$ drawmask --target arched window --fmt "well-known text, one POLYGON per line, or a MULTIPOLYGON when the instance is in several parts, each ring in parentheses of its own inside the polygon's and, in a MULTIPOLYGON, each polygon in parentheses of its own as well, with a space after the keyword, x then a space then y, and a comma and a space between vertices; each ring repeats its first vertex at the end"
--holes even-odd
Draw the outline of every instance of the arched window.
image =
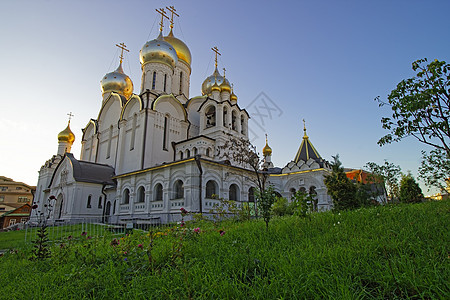
POLYGON ((237 118, 236 111, 232 111, 232 130, 237 130, 237 118))
POLYGON ((196 147, 194 147, 193 150, 193 154, 194 156, 198 154, 198 151, 196 147))
POLYGON ((300 187, 299 190, 300 191, 304 194, 306 194, 306 188, 304 187, 300 187))
POLYGON ((167 74, 164 74, 164 82, 163 91, 166 92, 167 77, 167 74))
POLYGON ((130 143, 130 151, 134 149, 135 139, 136 131, 137 115, 138 114, 134 114, 132 122, 132 129, 130 143))
POLYGON ((181 150, 179 153, 179 158, 181 161, 184 157, 183 153, 181 150))
POLYGON ((254 187, 250 187, 248 191, 248 202, 255 202, 255 196, 254 191, 255 193, 255 189, 254 187))
POLYGON ((102 197, 100 196, 98 200, 98 208, 100 208, 101 210, 102 206, 102 197))
POLYGON ((153 72, 152 87, 153 91, 155 89, 156 83, 156 72, 153 72))
POLYGON ((189 158, 191 155, 190 151, 188 148, 186 151, 186 158, 189 158))
POLYGON ((172 199, 180 199, 184 198, 184 191, 183 182, 181 180, 177 180, 174 184, 174 198, 172 199))
POLYGON ((225 107, 224 106, 223 113, 223 126, 228 128, 227 112, 227 108, 225 107))
POLYGON ((111 124, 109 131, 109 133, 107 145, 107 149, 106 158, 110 158, 111 151, 111 147, 113 132, 113 127, 111 124))
POLYGON ((244 117, 245 116, 241 115, 241 134, 244 134, 245 130, 245 122, 244 117))
POLYGON ((183 80, 183 72, 180 72, 180 81, 179 90, 179 94, 182 94, 183 80))
POLYGON ((316 188, 315 186, 311 186, 309 189, 309 194, 314 198, 317 194, 316 188))
POLYGON ((212 105, 207 108, 205 113, 206 119, 206 128, 212 127, 216 125, 216 110, 215 106, 212 105))
POLYGON ((123 193, 122 202, 122 204, 129 204, 130 197, 130 193, 128 189, 125 189, 123 193))
POLYGON ((155 193, 154 196, 154 201, 162 201, 163 199, 163 188, 162 184, 159 183, 155 185, 154 192, 155 193))
POLYGON ((206 185, 206 198, 211 199, 215 198, 216 195, 217 197, 217 183, 215 181, 211 180, 209 180, 206 185))
POLYGON ((139 186, 138 193, 137 202, 141 203, 145 202, 145 189, 142 185, 140 188, 139 186))
POLYGON ((92 195, 89 195, 87 201, 87 208, 91 208, 92 195))
POLYGON ((210 154, 210 148, 207 148, 206 151, 206 156, 208 156, 209 158, 210 154))
POLYGON ((164 119, 163 143, 163 150, 168 150, 168 146, 169 132, 169 116, 166 115, 164 119))
POLYGON ((291 188, 290 190, 290 194, 291 200, 295 195, 296 191, 295 188, 291 188))
POLYGON ((229 189, 229 200, 235 201, 239 201, 239 189, 237 185, 236 184, 232 184, 229 189))

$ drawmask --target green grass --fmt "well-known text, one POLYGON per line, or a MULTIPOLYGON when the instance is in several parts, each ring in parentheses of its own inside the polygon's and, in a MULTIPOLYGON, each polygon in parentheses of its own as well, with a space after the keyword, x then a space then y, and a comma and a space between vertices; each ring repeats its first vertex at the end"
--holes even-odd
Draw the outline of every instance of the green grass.
MULTIPOLYGON (((18 245, 18 253, 9 253, 0 258, 0 282, 2 299, 194 299, 293 299, 450 299, 449 219, 450 201, 416 204, 369 208, 337 214, 331 212, 312 214, 311 218, 285 217, 272 219, 267 231, 262 220, 243 222, 227 222, 217 225, 204 221, 188 224, 187 228, 174 228, 152 233, 154 237, 151 247, 149 235, 138 232, 122 238, 118 246, 111 246, 111 236, 89 240, 81 237, 53 246, 51 258, 43 261, 29 261, 29 248, 18 245), (202 228, 199 234, 192 230, 197 227, 202 228), (222 237, 218 230, 225 230, 222 237)), ((18 240, 16 231, 6 238, 0 232, 0 242, 18 240)))

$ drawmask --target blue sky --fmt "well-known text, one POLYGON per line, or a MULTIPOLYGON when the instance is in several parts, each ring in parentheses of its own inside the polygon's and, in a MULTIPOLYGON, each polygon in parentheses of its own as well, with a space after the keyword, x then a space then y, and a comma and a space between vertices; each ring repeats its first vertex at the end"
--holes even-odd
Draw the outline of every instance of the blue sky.
POLYGON ((118 53, 115 43, 124 42, 130 51, 125 57, 124 70, 134 81, 135 93, 139 93, 141 72, 138 52, 147 40, 155 38, 158 30, 156 8, 174 5, 180 15, 175 22, 174 34, 188 45, 192 54, 191 97, 200 94, 201 82, 213 72, 213 54, 210 48, 216 45, 220 50, 219 68, 227 68, 227 78, 232 82, 240 105, 254 111, 255 105, 264 106, 259 96, 262 92, 269 98, 264 100, 274 110, 271 118, 262 107, 267 117, 254 116, 250 122, 254 142, 260 150, 264 145, 264 133, 268 134, 275 164, 282 167, 294 158, 303 136, 302 118, 306 120, 307 132, 318 152, 327 160, 338 153, 345 167, 361 168, 370 160, 381 164, 385 158, 416 175, 422 151, 430 148, 412 139, 379 148, 376 142, 386 133, 381 127, 380 118, 389 114, 389 107, 380 108, 373 99, 378 95, 384 100, 399 81, 414 75, 410 63, 419 58, 449 60, 450 47, 448 17, 450 1, 255 1, 51 1, 2 0, 0 4, 0 52, 2 103, 0 126, 2 141, 0 149, 0 174, 30 184, 36 184, 39 167, 57 151, 57 133, 65 128, 69 111, 75 114, 70 127, 77 137, 72 151, 77 158, 80 153, 81 130, 91 118, 96 118, 101 104, 100 79, 118 66, 118 53))

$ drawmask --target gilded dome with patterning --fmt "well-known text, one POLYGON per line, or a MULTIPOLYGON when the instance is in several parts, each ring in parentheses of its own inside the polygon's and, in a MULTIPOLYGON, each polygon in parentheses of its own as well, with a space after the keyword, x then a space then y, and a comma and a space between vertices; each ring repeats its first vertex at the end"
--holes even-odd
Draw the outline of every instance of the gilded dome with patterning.
POLYGON ((177 52, 174 48, 169 42, 165 41, 161 32, 157 39, 149 41, 144 45, 140 51, 140 61, 143 66, 148 63, 152 63, 152 62, 165 64, 172 68, 174 68, 178 60, 177 52))
POLYGON ((71 130, 70 129, 70 120, 66 128, 58 134, 58 141, 61 142, 67 142, 71 144, 73 144, 74 140, 75 140, 75 136, 71 130))
POLYGON ((187 63, 190 68, 191 62, 191 53, 189 49, 185 43, 173 35, 172 28, 171 30, 168 35, 168 36, 164 37, 164 40, 171 44, 175 50, 177 55, 178 59, 187 63))
POLYGON ((266 139, 266 144, 264 148, 263 149, 263 155, 265 156, 272 155, 272 150, 268 144, 266 139))
POLYGON ((123 95, 128 99, 131 95, 133 91, 133 84, 129 76, 124 73, 122 67, 122 63, 120 63, 118 68, 113 72, 107 74, 102 78, 101 83, 102 93, 111 92, 115 92, 123 95))
MULTIPOLYGON (((212 87, 216 82, 219 87, 223 84, 224 78, 219 72, 216 68, 213 74, 205 79, 205 80, 202 85, 202 95, 206 95, 211 94, 211 89, 212 87)), ((229 81, 225 77, 225 80, 226 84, 230 85, 229 81)))

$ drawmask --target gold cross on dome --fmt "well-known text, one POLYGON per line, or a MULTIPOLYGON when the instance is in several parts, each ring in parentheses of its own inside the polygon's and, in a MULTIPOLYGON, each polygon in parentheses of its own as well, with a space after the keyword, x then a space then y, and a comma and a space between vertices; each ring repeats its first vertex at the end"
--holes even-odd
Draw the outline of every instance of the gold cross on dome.
POLYGON ((163 8, 159 8, 161 9, 154 9, 160 14, 161 14, 160 28, 160 32, 162 32, 163 28, 163 22, 164 18, 169 19, 167 15, 166 14, 166 13, 163 8))
POLYGON ((217 55, 221 55, 221 53, 219 53, 219 48, 218 50, 217 46, 214 47, 210 49, 213 50, 215 53, 215 65, 216 69, 218 65, 218 61, 217 57, 218 59, 217 55))
POLYGON ((304 137, 308 136, 306 134, 306 123, 304 118, 303 120, 304 130, 303 128, 304 132, 304 137))
POLYGON ((71 112, 67 114, 69 117, 69 124, 71 119, 74 115, 72 114, 73 113, 71 112))
POLYGON ((175 11, 177 10, 173 7, 175 6, 173 6, 166 7, 167 10, 171 12, 170 27, 172 29, 173 29, 173 25, 174 23, 173 19, 174 15, 178 16, 179 18, 179 16, 175 11))
POLYGON ((121 64, 123 60, 123 55, 124 51, 123 53, 124 50, 128 52, 130 51, 127 48, 126 50, 126 46, 123 42, 119 44, 116 44, 117 47, 121 49, 120 62, 121 64))

